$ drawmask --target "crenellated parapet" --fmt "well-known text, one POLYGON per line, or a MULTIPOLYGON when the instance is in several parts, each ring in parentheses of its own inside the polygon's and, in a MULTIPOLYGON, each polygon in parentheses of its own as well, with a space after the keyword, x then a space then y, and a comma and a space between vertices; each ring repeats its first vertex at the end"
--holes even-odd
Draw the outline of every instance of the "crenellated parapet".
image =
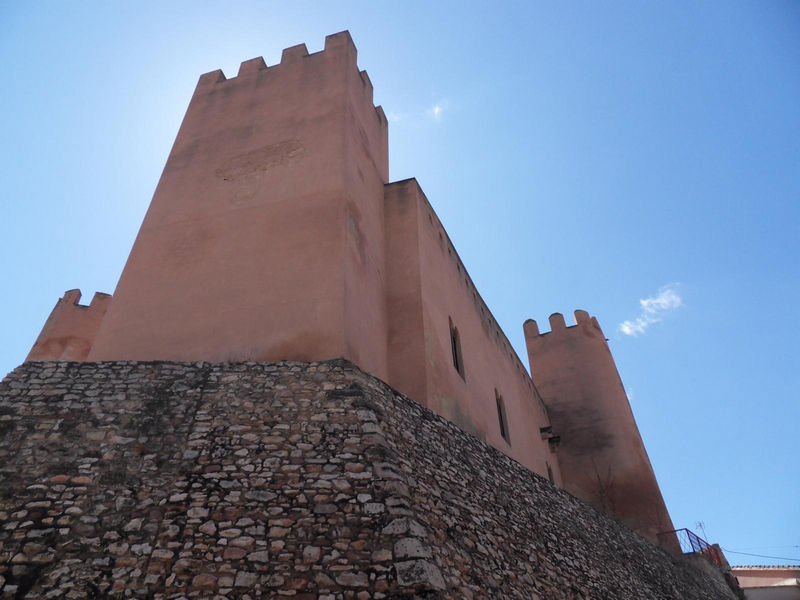
POLYGON ((25 361, 59 360, 85 361, 93 343, 112 296, 101 292, 96 292, 88 306, 79 303, 82 294, 79 289, 67 290, 56 304, 25 361))
MULTIPOLYGON (((205 94, 235 83, 240 83, 256 77, 270 77, 290 69, 303 68, 305 61, 328 60, 342 60, 356 66, 357 50, 348 31, 345 31, 326 36, 324 50, 310 54, 305 43, 300 44, 283 49, 280 63, 269 66, 261 56, 241 62, 237 77, 227 78, 221 68, 201 75, 195 91, 195 95, 205 94)), ((373 87, 366 70, 357 71, 363 87, 363 94, 370 104, 373 102, 373 87)), ((386 126, 388 122, 381 106, 373 107, 374 113, 379 122, 386 126)))
POLYGON ((531 319, 526 320, 523 326, 526 338, 532 340, 550 333, 558 333, 566 331, 576 327, 592 328, 602 335, 602 331, 596 318, 590 315, 587 311, 578 309, 573 312, 575 324, 567 327, 564 315, 558 312, 551 314, 548 319, 550 327, 550 332, 540 332, 538 324, 535 320, 531 319))

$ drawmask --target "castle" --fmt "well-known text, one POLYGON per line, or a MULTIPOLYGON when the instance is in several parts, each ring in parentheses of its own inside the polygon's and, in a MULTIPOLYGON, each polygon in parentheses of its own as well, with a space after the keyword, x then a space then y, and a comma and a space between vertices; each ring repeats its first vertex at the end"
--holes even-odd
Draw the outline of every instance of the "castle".
MULTIPOLYGON (((602 330, 590 314, 577 310, 571 327, 559 312, 550 316, 550 331, 542 333, 532 319, 523 324, 531 377, 483 301, 417 180, 388 181, 388 122, 381 108, 373 105, 371 79, 357 67, 355 47, 347 31, 326 37, 324 50, 310 55, 304 44, 284 49, 280 64, 269 66, 260 58, 243 62, 236 77, 226 78, 220 70, 201 76, 114 295, 96 294, 88 306, 80 305, 80 290, 69 290, 56 304, 18 377, 59 378, 58 390, 94 364, 131 397, 185 392, 188 396, 210 384, 217 392, 241 374, 255 389, 260 365, 293 365, 280 381, 267 371, 268 389, 304 389, 319 373, 340 374, 337 360, 344 359, 523 466, 651 540, 673 528, 602 330), (178 371, 195 384, 175 378, 168 392, 145 391, 136 381, 172 377, 178 371)), ((430 551, 417 548, 405 523, 402 537, 411 548, 393 551, 414 565, 394 568, 396 581, 439 590, 448 587, 438 567, 429 565, 430 551)), ((363 407, 352 401, 364 394, 344 384, 326 387, 327 410, 348 422, 336 403, 357 414, 366 429, 392 409, 390 399, 363 407)), ((285 427, 302 437, 331 414, 306 410, 302 395, 277 422, 296 411, 285 427)), ((199 413, 158 403, 150 408, 173 416, 150 416, 162 429, 179 432, 181 419, 199 413)), ((226 559, 244 560, 259 549, 251 544, 238 553, 223 548, 226 559)), ((518 466, 493 458, 494 464, 527 480, 518 466)), ((335 513, 335 500, 317 502, 313 512, 335 513)), ((124 439, 152 438, 150 428, 138 427, 124 439)), ((198 457, 187 432, 184 460, 198 457)), ((131 421, 116 414, 107 421, 131 428, 131 421)), ((209 511, 194 504, 187 514, 204 517, 209 511)), ((381 387, 357 376, 357 389, 381 387)), ((394 478, 390 467, 375 467, 385 480, 394 478)), ((177 493, 164 499, 167 507, 186 498, 177 493)), ((404 430, 407 438, 427 435, 424 430, 404 430)), ((242 422, 231 410, 225 412, 230 423, 242 422)), ((376 491, 363 492, 367 508, 376 491)), ((232 574, 229 588, 243 587, 232 574)), ((238 456, 248 455, 237 437, 238 456)), ((235 517, 227 529, 239 531, 235 517)))

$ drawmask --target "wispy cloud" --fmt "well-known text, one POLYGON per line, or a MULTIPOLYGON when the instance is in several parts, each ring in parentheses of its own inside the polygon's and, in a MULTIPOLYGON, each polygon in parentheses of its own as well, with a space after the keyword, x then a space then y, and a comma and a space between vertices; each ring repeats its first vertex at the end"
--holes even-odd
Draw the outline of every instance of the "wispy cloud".
POLYGON ((446 112, 449 112, 451 105, 450 101, 446 98, 442 98, 432 104, 426 112, 427 116, 432 118, 437 121, 441 121, 443 118, 446 112))
POLYGON ((633 320, 628 320, 624 321, 618 326, 618 330, 625 335, 630 336, 637 336, 645 333, 648 328, 653 324, 660 321, 664 313, 671 311, 683 306, 683 302, 676 289, 677 284, 670 284, 660 288, 656 295, 640 300, 641 311, 641 315, 633 320))
POLYGON ((438 102, 432 105, 428 110, 427 114, 433 118, 438 121, 442 118, 445 108, 445 102, 438 102))
POLYGON ((450 102, 446 99, 440 99, 424 110, 419 110, 411 112, 398 112, 390 111, 387 115, 387 119, 391 122, 396 122, 419 119, 431 119, 438 122, 442 120, 445 114, 450 109, 450 102))

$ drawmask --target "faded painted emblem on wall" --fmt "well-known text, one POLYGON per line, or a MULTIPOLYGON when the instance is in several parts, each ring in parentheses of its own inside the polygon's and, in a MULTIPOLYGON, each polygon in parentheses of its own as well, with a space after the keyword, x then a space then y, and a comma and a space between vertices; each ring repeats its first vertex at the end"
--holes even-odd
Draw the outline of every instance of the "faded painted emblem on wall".
POLYGON ((215 171, 216 176, 226 181, 231 181, 239 179, 248 175, 269 170, 279 166, 290 166, 300 160, 307 153, 298 139, 292 139, 265 146, 231 158, 215 171))

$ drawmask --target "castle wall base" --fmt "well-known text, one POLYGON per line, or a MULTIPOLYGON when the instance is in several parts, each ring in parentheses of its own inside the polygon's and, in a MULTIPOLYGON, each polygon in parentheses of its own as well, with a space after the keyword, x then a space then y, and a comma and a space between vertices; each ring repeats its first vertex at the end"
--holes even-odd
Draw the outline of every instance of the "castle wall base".
POLYGON ((311 363, 28 362, 0 382, 0 598, 259 598, 292 597, 298 600, 414 598, 487 598, 730 599, 736 597, 723 585, 574 498, 506 456, 343 360, 311 363))

